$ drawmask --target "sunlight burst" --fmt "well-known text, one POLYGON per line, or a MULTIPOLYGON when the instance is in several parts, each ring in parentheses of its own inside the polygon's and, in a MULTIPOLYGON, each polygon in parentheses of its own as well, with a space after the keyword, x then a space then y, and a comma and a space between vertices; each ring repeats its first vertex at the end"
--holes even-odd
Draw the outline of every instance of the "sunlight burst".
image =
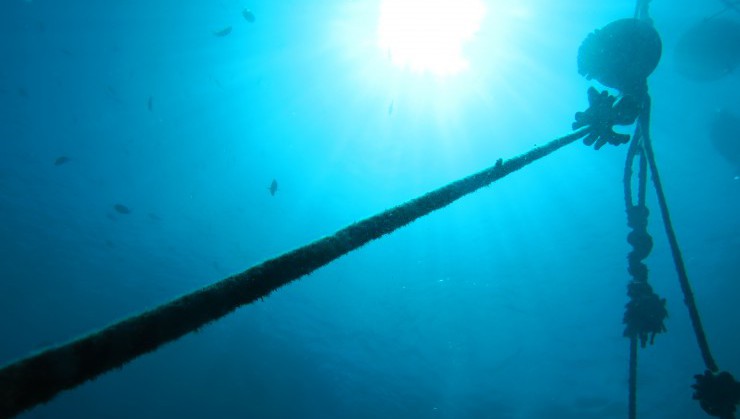
POLYGON ((463 46, 472 39, 480 27, 485 11, 485 6, 481 0, 382 0, 378 28, 378 40, 380 48, 387 53, 388 57, 396 66, 418 72, 429 72, 440 75, 457 73, 468 67, 468 62, 463 53, 463 46))

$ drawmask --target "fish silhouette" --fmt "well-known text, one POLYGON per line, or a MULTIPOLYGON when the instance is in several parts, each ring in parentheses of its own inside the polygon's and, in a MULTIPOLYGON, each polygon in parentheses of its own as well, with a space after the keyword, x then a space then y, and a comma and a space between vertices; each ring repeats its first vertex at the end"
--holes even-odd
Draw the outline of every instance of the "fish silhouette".
POLYGON ((230 34, 232 30, 232 27, 230 26, 225 27, 225 28, 218 31, 213 32, 214 35, 218 37, 224 37, 230 34))
POLYGON ((106 94, 110 99, 119 104, 122 104, 123 102, 120 97, 117 90, 111 85, 109 84, 107 85, 106 86, 106 94))
POLYGON ((242 12, 242 14, 246 21, 252 23, 255 21, 255 17, 253 13, 248 9, 244 9, 242 12))
POLYGON ((57 158, 56 158, 54 162, 55 167, 56 166, 60 166, 70 161, 70 158, 65 156, 61 156, 57 158))
POLYGON ((274 179, 273 179, 268 189, 272 197, 273 196, 276 194, 276 193, 278 189, 278 184, 276 180, 274 179))
POLYGON ((153 111, 153 97, 151 96, 149 96, 147 102, 147 107, 150 112, 153 111))
POLYGON ((131 211, 128 207, 124 205, 119 203, 120 204, 116 204, 112 207, 116 210, 115 211, 121 214, 129 214, 132 212, 131 211))

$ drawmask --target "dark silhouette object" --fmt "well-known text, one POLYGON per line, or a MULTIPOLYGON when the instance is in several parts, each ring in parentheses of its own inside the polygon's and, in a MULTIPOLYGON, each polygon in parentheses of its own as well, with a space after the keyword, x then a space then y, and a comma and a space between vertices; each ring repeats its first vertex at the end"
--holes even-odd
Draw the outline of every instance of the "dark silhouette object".
POLYGON ((699 400, 702 409, 710 415, 724 419, 735 419, 736 404, 740 404, 740 385, 729 372, 722 372, 715 374, 707 369, 704 374, 695 375, 696 383, 691 386, 695 389, 692 399, 699 400))
POLYGON ((131 212, 130 208, 122 204, 115 204, 113 207, 115 211, 121 214, 130 214, 131 212))
POLYGON ((710 138, 713 145, 720 154, 734 167, 738 174, 740 174, 740 117, 724 109, 717 112, 710 125, 710 138))
POLYGON ((271 196, 275 196, 275 195, 278 190, 278 184, 276 180, 274 178, 268 188, 268 189, 271 195, 271 196))
POLYGON ((740 1, 736 0, 721 0, 726 9, 724 10, 732 10, 736 12, 740 13, 740 1))
POLYGON ((65 156, 61 156, 57 158, 56 158, 54 162, 55 167, 56 166, 60 166, 67 163, 71 160, 69 157, 65 156))
POLYGON ((228 26, 218 31, 213 32, 213 35, 217 37, 224 37, 228 35, 232 32, 232 27, 230 26, 228 26))
POLYGON ((248 9, 244 9, 242 12, 242 14, 244 18, 247 22, 252 23, 255 21, 255 15, 248 9))
POLYGON ((740 1, 736 0, 721 0, 722 3, 729 9, 731 9, 740 12, 740 1))
POLYGON ((740 63, 740 22, 731 19, 721 18, 706 19, 689 29, 679 40, 676 46, 674 59, 677 71, 683 76, 691 80, 700 81, 710 81, 719 79, 731 73, 740 63))
POLYGON ((605 86, 615 88, 624 93, 636 94, 646 91, 646 79, 656 68, 662 54, 662 42, 656 30, 648 22, 636 19, 623 19, 615 21, 588 35, 579 48, 577 61, 579 73, 589 79, 595 79, 605 86))

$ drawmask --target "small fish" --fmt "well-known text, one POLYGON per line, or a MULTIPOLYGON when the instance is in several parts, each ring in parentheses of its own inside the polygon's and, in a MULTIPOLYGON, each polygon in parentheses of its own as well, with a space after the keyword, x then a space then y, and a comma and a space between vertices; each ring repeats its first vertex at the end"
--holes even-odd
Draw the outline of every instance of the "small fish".
POLYGON ((28 98, 29 95, 27 89, 23 87, 19 87, 17 90, 17 92, 19 96, 24 98, 28 98))
POLYGON ((161 217, 154 213, 148 213, 148 218, 152 221, 156 222, 160 222, 161 221, 161 217))
POLYGON ((273 196, 276 194, 276 193, 278 189, 278 184, 276 180, 274 179, 273 179, 268 189, 272 197, 273 196))
POLYGON ((394 100, 392 100, 389 105, 388 110, 388 115, 391 115, 393 113, 394 109, 394 100))
POLYGON ((225 28, 218 31, 213 32, 213 35, 217 37, 224 37, 230 34, 232 30, 232 27, 230 26, 225 27, 225 28))
POLYGON ((111 84, 107 84, 109 85, 106 85, 106 94, 110 99, 119 104, 123 103, 122 102, 117 90, 111 84))
POLYGON ((250 23, 252 23, 255 21, 255 17, 253 13, 248 9, 244 9, 242 12, 244 19, 250 23))
POLYGON ((147 101, 147 108, 150 112, 153 111, 153 97, 151 96, 150 95, 147 101))
POLYGON ((132 211, 126 206, 122 204, 116 204, 112 207, 116 210, 115 211, 121 214, 130 214, 132 211))
POLYGON ((55 167, 56 166, 60 166, 70 161, 70 158, 66 156, 61 156, 57 158, 56 158, 54 162, 55 167))

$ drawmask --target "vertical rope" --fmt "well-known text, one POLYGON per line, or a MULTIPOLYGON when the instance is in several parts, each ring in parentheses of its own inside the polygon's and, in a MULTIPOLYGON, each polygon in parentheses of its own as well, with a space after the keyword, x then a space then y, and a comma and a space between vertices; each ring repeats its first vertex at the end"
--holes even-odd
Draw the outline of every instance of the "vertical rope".
POLYGON ((643 145, 651 173, 662 217, 682 291, 684 295, 684 301, 687 306, 694 331, 706 368, 714 372, 718 372, 718 367, 711 353, 703 327, 688 277, 682 255, 671 220, 666 200, 654 155, 649 132, 650 110, 650 99, 649 94, 646 99, 647 104, 640 116, 640 122, 642 129, 643 145))
POLYGON ((637 359, 638 355, 637 346, 637 338, 633 336, 630 340, 629 376, 629 388, 628 419, 636 419, 636 406, 637 384, 637 359))
MULTIPOLYGON (((641 145, 641 125, 637 123, 633 137, 628 150, 623 179, 625 204, 628 215, 628 224, 632 227, 629 214, 636 207, 645 207, 646 189, 646 164, 643 151, 641 145), (637 204, 634 204, 632 186, 634 159, 639 156, 637 204)), ((638 334, 633 334, 629 336, 629 352, 628 405, 628 419, 636 419, 637 415, 636 400, 637 402, 637 378, 638 356, 637 346, 638 342, 638 334)), ((636 264, 645 266, 641 262, 637 263, 633 258, 631 252, 628 256, 629 266, 629 271, 633 276, 632 281, 646 281, 646 278, 640 278, 636 264)))
MULTIPOLYGON (((636 419, 637 379, 637 336, 629 336, 628 392, 628 419, 636 419)), ((633 138, 629 145, 623 178, 625 207, 628 210, 634 206, 633 201, 632 180, 634 160, 639 153, 640 126, 637 124, 633 138)), ((638 202, 644 204, 645 188, 641 180, 638 184, 638 202)))

